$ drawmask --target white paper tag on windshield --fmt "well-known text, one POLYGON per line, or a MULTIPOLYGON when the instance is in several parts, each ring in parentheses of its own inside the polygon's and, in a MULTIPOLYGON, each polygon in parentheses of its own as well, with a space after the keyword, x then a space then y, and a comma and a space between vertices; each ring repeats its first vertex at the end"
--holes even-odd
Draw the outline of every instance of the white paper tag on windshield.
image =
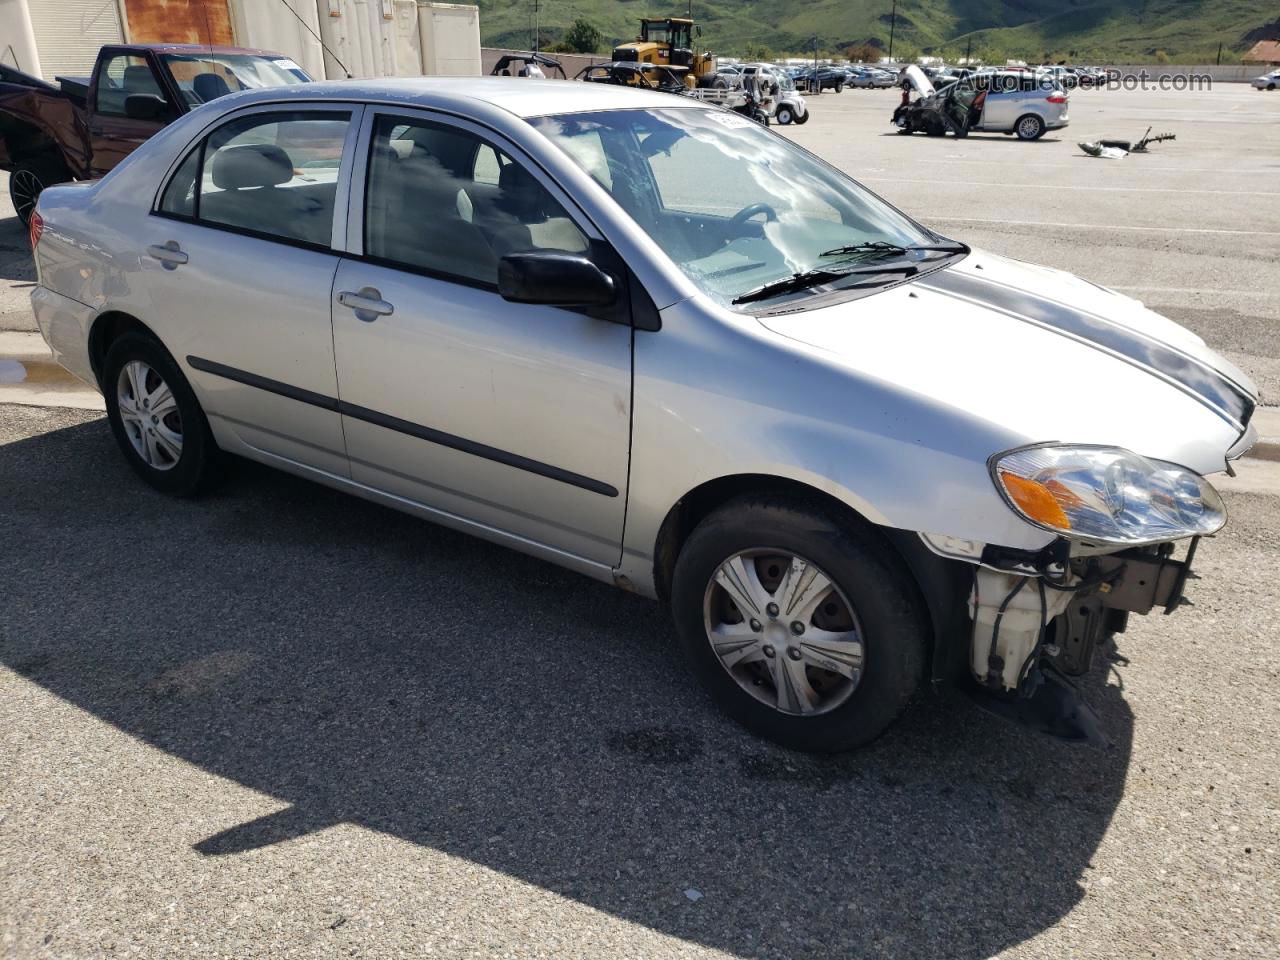
POLYGON ((730 111, 712 111, 708 113, 710 117, 725 126, 735 128, 749 127, 755 125, 757 122, 744 115, 730 111))
POLYGON ((273 60, 274 65, 282 69, 291 71, 301 69, 293 60, 285 58, 273 60))

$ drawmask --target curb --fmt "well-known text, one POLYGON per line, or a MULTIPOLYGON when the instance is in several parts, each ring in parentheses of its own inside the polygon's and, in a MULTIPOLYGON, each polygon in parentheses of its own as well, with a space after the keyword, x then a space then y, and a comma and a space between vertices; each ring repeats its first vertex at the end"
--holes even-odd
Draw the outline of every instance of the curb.
POLYGON ((1251 423, 1259 433, 1258 441, 1245 456, 1249 458, 1271 461, 1280 461, 1280 407, 1268 407, 1257 407, 1251 423))
POLYGON ((1268 439, 1260 441, 1247 453, 1243 459, 1253 459, 1276 462, 1280 462, 1280 440, 1268 439))

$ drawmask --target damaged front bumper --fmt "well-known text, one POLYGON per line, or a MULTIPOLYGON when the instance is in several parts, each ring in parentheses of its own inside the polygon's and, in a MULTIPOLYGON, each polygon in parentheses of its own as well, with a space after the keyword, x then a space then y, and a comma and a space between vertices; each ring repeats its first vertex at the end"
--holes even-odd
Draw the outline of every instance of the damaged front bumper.
POLYGON ((967 669, 980 707, 1060 738, 1106 745, 1099 720, 1084 702, 1072 680, 1089 672, 1098 653, 1113 635, 1124 632, 1131 614, 1145 615, 1159 609, 1168 614, 1189 601, 1184 597, 1201 537, 1163 543, 1100 554, 1071 556, 1073 545, 1063 538, 1035 553, 1003 549, 978 543, 924 535, 920 537, 933 553, 966 563, 972 571, 967 600, 967 669))
POLYGON ((1089 671, 1095 650, 1106 636, 1124 631, 1130 613, 1145 614, 1160 606, 1168 614, 1181 604, 1200 537, 1192 538, 1182 559, 1174 559, 1174 543, 1125 550, 1117 553, 1052 562, 1041 576, 983 566, 976 568, 968 609, 973 626, 970 670, 980 685, 992 693, 1022 693, 1037 669, 1044 663, 1064 674, 1078 676, 1089 671))

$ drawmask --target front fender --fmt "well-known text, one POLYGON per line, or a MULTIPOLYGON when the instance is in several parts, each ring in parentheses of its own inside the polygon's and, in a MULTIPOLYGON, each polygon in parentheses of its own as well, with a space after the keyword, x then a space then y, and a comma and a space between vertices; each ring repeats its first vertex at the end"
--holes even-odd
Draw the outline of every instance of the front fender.
POLYGON ((627 516, 621 572, 642 592, 653 594, 653 558, 661 525, 673 506, 694 490, 720 478, 747 475, 780 478, 827 494, 882 528, 939 534, 1022 549, 1039 549, 1052 538, 1018 518, 996 492, 985 463, 992 453, 1020 444, 1020 436, 929 399, 851 371, 830 356, 769 332, 752 317, 722 314, 701 300, 689 300, 664 310, 661 332, 636 334, 633 436, 627 516))

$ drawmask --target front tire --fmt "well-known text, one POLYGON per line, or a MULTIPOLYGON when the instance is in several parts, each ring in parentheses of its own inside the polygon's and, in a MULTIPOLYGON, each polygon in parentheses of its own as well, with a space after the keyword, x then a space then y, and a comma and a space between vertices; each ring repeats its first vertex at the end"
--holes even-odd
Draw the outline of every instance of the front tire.
POLYGON ((111 431, 131 467, 146 483, 158 490, 176 496, 193 496, 210 488, 221 476, 221 458, 204 414, 179 366, 157 340, 142 333, 126 333, 112 344, 103 367, 102 384, 111 431))
POLYGON ((775 118, 780 125, 789 125, 793 123, 795 118, 790 108, 785 106, 778 108, 775 118))
POLYGON ((1019 118, 1015 125, 1015 133, 1018 138, 1025 141, 1034 141, 1043 136, 1047 129, 1045 122, 1042 118, 1034 114, 1028 114, 1019 118))
POLYGON ((796 750, 834 753, 864 745, 882 733, 908 704, 923 677, 928 642, 927 621, 917 587, 897 555, 867 527, 802 501, 779 496, 737 499, 704 519, 686 541, 677 560, 672 588, 672 610, 683 645, 710 694, 729 715, 756 734, 796 750))

